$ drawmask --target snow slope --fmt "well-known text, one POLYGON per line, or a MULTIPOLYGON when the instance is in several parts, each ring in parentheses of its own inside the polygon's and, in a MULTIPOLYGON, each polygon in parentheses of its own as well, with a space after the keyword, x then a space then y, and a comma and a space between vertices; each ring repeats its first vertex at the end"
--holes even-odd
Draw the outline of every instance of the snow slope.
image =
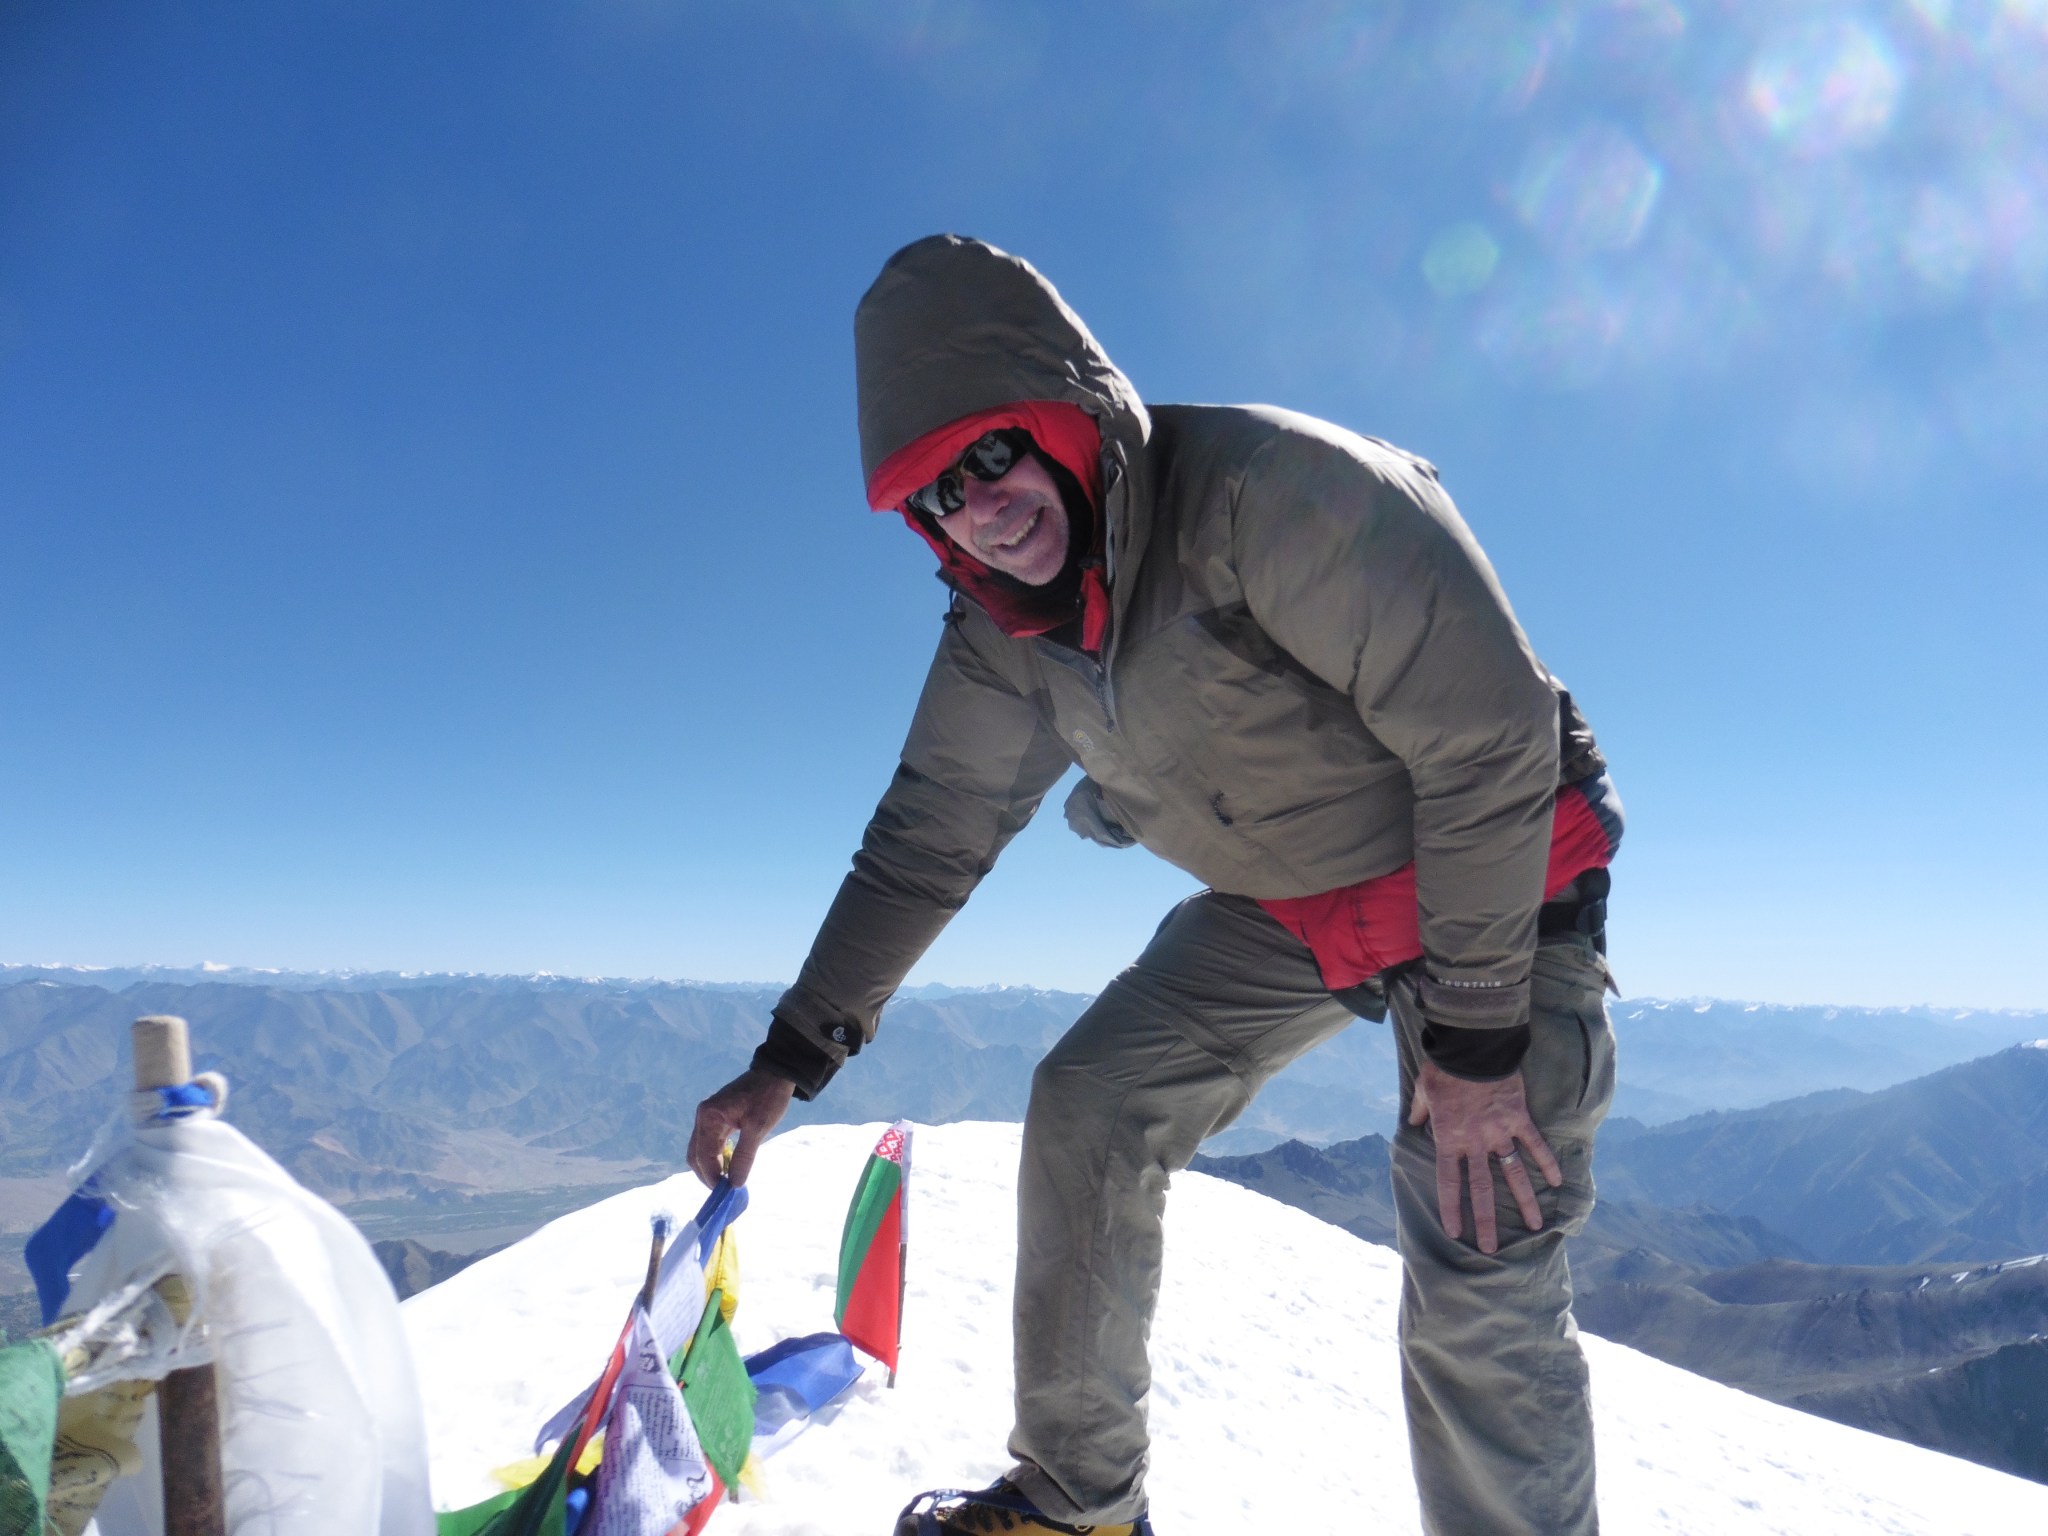
MULTIPOLYGON (((1394 1337, 1400 1271, 1396 1255, 1254 1193, 1199 1174, 1178 1176, 1169 1207, 1165 1287, 1154 1333, 1152 1513, 1162 1536, 1261 1529, 1416 1531, 1418 1526, 1403 1428, 1394 1337)), ((920 1129, 915 1140, 906 1339, 898 1389, 886 1391, 875 1367, 833 1417, 766 1464, 768 1501, 730 1506, 715 1517, 711 1536, 886 1536, 897 1509, 919 1488, 982 1484, 1003 1470, 1010 1384, 1010 1287, 1017 1125, 972 1123, 920 1129)), ((1785 1409, 1591 1338, 1604 1527, 1621 1534, 1918 1533, 1961 1536, 2048 1529, 2048 1488, 1785 1409)), ((597 1371, 644 1273, 649 1212, 692 1213, 703 1191, 686 1175, 577 1211, 405 1304, 425 1396, 436 1503, 455 1508, 495 1491, 487 1470, 526 1453, 535 1426, 597 1371)), ((752 1180, 753 1205, 738 1227, 744 1275, 736 1328, 743 1350, 831 1326, 836 1245, 849 1193, 880 1126, 793 1130, 764 1147, 752 1180)))

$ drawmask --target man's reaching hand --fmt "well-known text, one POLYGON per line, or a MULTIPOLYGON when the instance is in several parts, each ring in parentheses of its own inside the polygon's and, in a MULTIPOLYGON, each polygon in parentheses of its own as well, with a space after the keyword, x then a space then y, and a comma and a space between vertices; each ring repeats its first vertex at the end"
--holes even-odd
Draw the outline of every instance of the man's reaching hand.
POLYGON ((688 1152, 688 1165, 707 1186, 714 1186, 722 1175, 736 1187, 745 1184, 760 1144, 783 1119, 795 1091, 793 1082, 751 1068, 700 1103, 688 1152), (728 1164, 721 1166, 721 1155, 735 1131, 739 1137, 728 1164))
POLYGON ((1527 1228, 1536 1231, 1544 1225, 1529 1172, 1516 1145, 1526 1150, 1553 1189, 1563 1182, 1563 1174, 1548 1144, 1528 1114, 1521 1073, 1488 1083, 1456 1078, 1425 1059, 1415 1086, 1409 1124, 1430 1126, 1435 1146, 1439 1212, 1445 1231, 1454 1241, 1462 1237, 1461 1197, 1468 1182, 1479 1250, 1490 1255, 1499 1249, 1490 1158, 1497 1160, 1527 1228))

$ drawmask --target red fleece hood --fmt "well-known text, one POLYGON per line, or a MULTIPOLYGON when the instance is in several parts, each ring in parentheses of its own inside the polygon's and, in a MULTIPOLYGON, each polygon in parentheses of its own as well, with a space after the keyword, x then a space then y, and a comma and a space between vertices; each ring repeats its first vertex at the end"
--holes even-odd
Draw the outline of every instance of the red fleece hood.
POLYGON ((1077 617, 1076 604, 1039 599, 1039 594, 996 579, 996 572, 903 505, 911 494, 938 477, 974 441, 988 431, 1015 426, 1029 432, 1038 448, 1065 468, 1082 487, 1090 503, 1096 546, 1084 558, 1078 607, 1084 649, 1099 652, 1109 619, 1109 597, 1100 572, 1102 513, 1099 430, 1093 417, 1075 405, 1054 401, 1023 401, 963 416, 928 433, 890 455, 877 468, 868 485, 868 501, 874 511, 895 511, 930 545, 957 586, 981 605, 1004 633, 1019 637, 1042 635, 1077 617))

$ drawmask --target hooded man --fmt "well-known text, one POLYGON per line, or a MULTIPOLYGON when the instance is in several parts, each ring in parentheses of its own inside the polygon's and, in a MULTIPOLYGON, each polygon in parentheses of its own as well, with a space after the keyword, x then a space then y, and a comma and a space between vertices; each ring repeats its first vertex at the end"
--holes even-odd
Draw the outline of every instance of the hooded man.
POLYGON ((1426 462, 1325 422, 1269 407, 1147 406, 1048 282, 1025 262, 978 242, 942 235, 894 255, 861 302, 855 322, 861 444, 870 505, 899 515, 932 548, 954 596, 900 762, 797 980, 780 1001, 751 1069, 700 1105, 689 1160, 708 1182, 736 1133, 729 1174, 739 1182, 794 1095, 810 1100, 874 1035, 881 1007, 1070 764, 1085 771, 1065 810, 1076 832, 1112 846, 1143 845, 1203 881, 1037 1067, 1023 1136, 1014 1327, 1016 1394, 1011 1473, 988 1489, 913 1500, 904 1532, 1145 1532, 1147 1352, 1168 1180, 1283 1067, 1357 1018, 1393 1019, 1403 1095, 1392 1170, 1405 1272, 1400 1347, 1412 1453, 1426 1530, 1446 1536, 1595 1531, 1592 1430, 1564 1248, 1593 1208, 1592 1144, 1614 1088, 1601 933, 1620 808, 1585 720, 1531 651, 1484 556, 1426 462))

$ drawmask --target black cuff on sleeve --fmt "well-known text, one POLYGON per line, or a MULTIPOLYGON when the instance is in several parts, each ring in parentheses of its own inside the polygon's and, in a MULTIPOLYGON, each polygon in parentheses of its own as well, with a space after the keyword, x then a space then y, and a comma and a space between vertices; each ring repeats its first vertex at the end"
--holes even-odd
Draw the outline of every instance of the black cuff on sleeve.
POLYGON ((750 1067, 792 1082, 797 1099, 812 1100, 836 1074, 839 1065, 802 1031, 776 1016, 771 1022, 766 1038, 753 1055, 750 1067))
POLYGON ((1527 1022, 1530 1012, 1530 982, 1527 976, 1515 984, 1481 980, 1446 980, 1425 968, 1417 982, 1418 995, 1425 1015, 1430 1020, 1455 1021, 1455 1027, 1492 1030, 1527 1022))
POLYGON ((1531 1032, 1527 1024, 1503 1028, 1458 1027, 1431 1022, 1425 1023, 1421 1037, 1423 1051, 1432 1063, 1450 1075, 1474 1081, 1500 1080, 1517 1071, 1530 1044, 1531 1032))

